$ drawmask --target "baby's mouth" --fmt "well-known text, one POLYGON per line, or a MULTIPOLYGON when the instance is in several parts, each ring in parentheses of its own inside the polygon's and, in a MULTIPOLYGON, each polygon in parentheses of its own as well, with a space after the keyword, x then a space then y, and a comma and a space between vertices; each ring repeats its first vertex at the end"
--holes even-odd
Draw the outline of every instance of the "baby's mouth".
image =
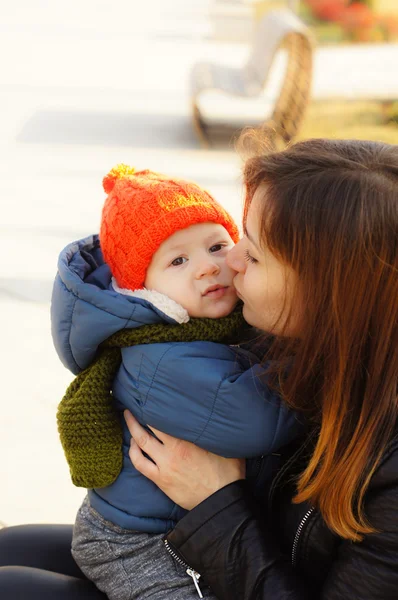
POLYGON ((226 292, 229 286, 225 286, 218 284, 210 286, 209 286, 202 295, 205 297, 212 298, 218 298, 223 296, 226 292))

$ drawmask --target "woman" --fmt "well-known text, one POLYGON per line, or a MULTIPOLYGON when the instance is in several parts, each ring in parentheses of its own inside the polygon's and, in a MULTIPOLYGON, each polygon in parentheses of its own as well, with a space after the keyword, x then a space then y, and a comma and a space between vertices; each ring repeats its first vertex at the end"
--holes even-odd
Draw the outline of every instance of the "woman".
MULTIPOLYGON (((252 157, 245 164, 246 201, 244 219, 245 236, 230 253, 229 264, 237 271, 235 286, 244 303, 244 315, 248 322, 275 338, 266 356, 273 366, 271 376, 288 404, 308 415, 308 434, 299 447, 286 449, 284 464, 264 501, 255 503, 246 490, 243 461, 221 458, 155 430, 159 441, 148 434, 131 416, 126 415, 133 438, 130 453, 133 464, 180 505, 191 510, 166 537, 166 546, 177 559, 196 570, 221 600, 271 598, 275 600, 321 599, 334 600, 350 597, 360 600, 396 598, 398 586, 398 442, 397 419, 398 337, 398 147, 368 142, 313 140, 296 144, 285 151, 252 157)), ((32 598, 38 588, 35 580, 25 598, 32 598)), ((69 598, 90 597, 77 593, 69 598)), ((8 542, 16 539, 9 531, 8 542)))

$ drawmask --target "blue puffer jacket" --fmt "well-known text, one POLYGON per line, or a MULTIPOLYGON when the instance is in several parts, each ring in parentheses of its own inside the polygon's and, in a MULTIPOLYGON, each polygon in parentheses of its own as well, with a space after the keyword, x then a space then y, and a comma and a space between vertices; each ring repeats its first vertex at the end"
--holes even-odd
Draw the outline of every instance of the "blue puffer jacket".
MULTIPOLYGON (((270 474, 267 457, 292 440, 303 429, 295 417, 259 379, 262 369, 247 352, 221 344, 200 341, 189 343, 161 343, 131 347, 122 350, 122 363, 114 381, 113 390, 117 410, 129 409, 142 424, 147 424, 167 433, 190 441, 208 450, 223 456, 254 458, 248 461, 248 476, 265 479, 270 474)), ((66 246, 60 256, 53 292, 51 311, 53 340, 59 356, 66 367, 77 374, 93 361, 100 343, 120 329, 165 322, 175 322, 148 301, 120 294, 112 290, 110 270, 102 258, 98 236, 92 236, 66 246)), ((124 424, 123 468, 117 480, 109 487, 88 490, 91 506, 107 519, 123 528, 139 531, 162 533, 171 528, 186 513, 132 466, 128 456, 130 434, 124 424)))

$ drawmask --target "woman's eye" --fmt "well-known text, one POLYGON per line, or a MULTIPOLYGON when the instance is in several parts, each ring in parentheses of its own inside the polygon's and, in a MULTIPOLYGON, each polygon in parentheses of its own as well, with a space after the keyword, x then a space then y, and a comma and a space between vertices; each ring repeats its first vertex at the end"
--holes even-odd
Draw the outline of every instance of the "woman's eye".
POLYGON ((186 257, 179 257, 175 259, 171 262, 172 267, 173 266, 179 266, 183 264, 188 260, 186 257))
POLYGON ((214 245, 210 248, 210 252, 213 253, 220 251, 224 246, 223 244, 219 243, 214 245))
POLYGON ((256 263, 258 262, 255 258, 251 256, 248 250, 246 248, 245 253, 245 260, 252 263, 256 263))

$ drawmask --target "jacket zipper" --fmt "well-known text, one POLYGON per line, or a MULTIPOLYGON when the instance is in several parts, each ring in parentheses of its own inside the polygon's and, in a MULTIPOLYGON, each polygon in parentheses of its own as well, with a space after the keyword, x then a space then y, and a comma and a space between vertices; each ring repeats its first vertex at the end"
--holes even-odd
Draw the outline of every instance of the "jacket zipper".
POLYGON ((297 558, 297 552, 299 540, 300 536, 305 525, 308 520, 314 511, 316 507, 311 507, 305 514, 302 519, 296 531, 295 537, 293 542, 292 551, 291 561, 293 566, 296 566, 297 558))
POLYGON ((167 539, 165 539, 164 542, 166 549, 177 562, 183 566, 186 570, 186 572, 192 579, 198 594, 202 600, 203 596, 199 586, 198 580, 202 576, 193 569, 184 561, 180 557, 175 551, 171 548, 167 539))

